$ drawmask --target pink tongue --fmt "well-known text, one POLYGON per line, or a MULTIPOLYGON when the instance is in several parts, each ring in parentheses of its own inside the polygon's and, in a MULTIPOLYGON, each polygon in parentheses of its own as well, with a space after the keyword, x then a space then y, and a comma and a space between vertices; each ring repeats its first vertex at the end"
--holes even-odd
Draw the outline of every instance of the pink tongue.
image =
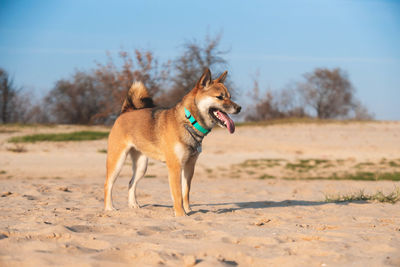
POLYGON ((231 118, 226 114, 222 112, 221 112, 218 110, 217 112, 222 121, 226 122, 226 125, 228 130, 231 134, 234 133, 235 129, 235 125, 231 118))

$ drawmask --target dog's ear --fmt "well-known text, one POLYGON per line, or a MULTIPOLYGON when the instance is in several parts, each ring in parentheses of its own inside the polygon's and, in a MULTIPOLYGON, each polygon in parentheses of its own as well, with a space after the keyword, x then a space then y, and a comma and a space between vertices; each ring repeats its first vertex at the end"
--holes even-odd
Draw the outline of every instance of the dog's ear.
POLYGON ((209 69, 210 68, 206 68, 203 74, 200 78, 196 85, 196 87, 200 88, 204 88, 208 86, 212 83, 211 77, 211 73, 209 69))
POLYGON ((225 80, 227 76, 228 71, 224 71, 215 81, 216 83, 220 82, 218 83, 223 83, 225 80))

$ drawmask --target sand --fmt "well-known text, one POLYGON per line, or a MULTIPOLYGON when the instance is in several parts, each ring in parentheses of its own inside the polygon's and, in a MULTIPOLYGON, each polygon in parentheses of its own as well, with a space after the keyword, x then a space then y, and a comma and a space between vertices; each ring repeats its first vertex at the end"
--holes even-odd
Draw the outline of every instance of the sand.
MULTIPOLYGON (((9 151, 16 146, 7 142, 10 137, 31 133, 72 131, 89 128, 74 126, 39 127, 9 127, 0 129, 0 266, 246 266, 400 266, 400 203, 359 202, 325 202, 325 194, 352 193, 362 190, 367 193, 390 192, 400 186, 400 182, 388 181, 362 181, 326 179, 311 180, 306 178, 367 171, 378 173, 400 172, 400 122, 378 122, 370 123, 287 124, 264 127, 239 127, 233 135, 222 129, 216 129, 206 139, 196 169, 192 187, 191 201, 193 211, 188 217, 174 218, 165 164, 150 160, 147 176, 138 186, 138 199, 142 209, 129 209, 127 203, 127 187, 131 172, 128 159, 114 189, 114 203, 117 211, 103 212, 103 189, 106 154, 101 152, 106 146, 106 140, 74 142, 23 144, 27 152, 19 153, 9 151), (289 169, 287 164, 298 164, 302 159, 313 166, 303 169, 289 169), (261 160, 268 164, 243 164, 249 160, 261 160)), ((107 130, 101 127, 91 127, 97 130, 107 130)))

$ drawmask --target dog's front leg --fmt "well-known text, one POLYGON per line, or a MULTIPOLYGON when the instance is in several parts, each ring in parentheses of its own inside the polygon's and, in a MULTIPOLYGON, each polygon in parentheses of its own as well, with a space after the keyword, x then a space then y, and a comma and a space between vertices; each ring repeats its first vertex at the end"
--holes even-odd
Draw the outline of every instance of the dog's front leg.
POLYGON ((178 160, 169 160, 168 162, 167 160, 167 164, 169 175, 169 181, 171 193, 173 199, 175 216, 179 217, 180 216, 185 216, 186 214, 184 210, 182 205, 183 201, 182 200, 181 171, 182 167, 178 160))
POLYGON ((191 210, 189 202, 189 197, 191 185, 191 182, 193 177, 195 166, 196 161, 198 157, 198 155, 192 157, 184 164, 182 172, 182 182, 183 200, 183 204, 185 212, 187 213, 191 212, 191 210))

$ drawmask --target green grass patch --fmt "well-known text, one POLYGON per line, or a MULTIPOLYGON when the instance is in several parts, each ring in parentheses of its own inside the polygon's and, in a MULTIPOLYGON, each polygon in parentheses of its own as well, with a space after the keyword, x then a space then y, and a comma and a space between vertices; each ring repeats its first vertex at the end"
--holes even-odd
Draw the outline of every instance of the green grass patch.
POLYGON ((8 173, 4 170, 0 170, 0 175, 8 173))
POLYGON ((362 162, 357 164, 353 167, 356 168, 360 169, 365 167, 374 166, 375 164, 371 162, 362 162))
POLYGON ((101 153, 107 153, 107 149, 100 149, 96 152, 101 153))
POLYGON ((314 162, 315 165, 319 165, 322 164, 330 162, 328 160, 320 159, 314 159, 310 161, 313 162, 314 162))
POLYGON ((387 163, 387 159, 386 158, 382 158, 380 162, 380 164, 384 164, 387 163))
POLYGON ((400 181, 400 172, 387 172, 383 173, 365 172, 358 172, 354 174, 348 174, 339 178, 343 180, 353 180, 372 181, 386 180, 395 181, 400 181))
POLYGON ((154 175, 148 174, 150 175, 145 175, 144 178, 155 178, 158 176, 154 175))
POLYGON ((325 168, 335 167, 335 165, 331 163, 327 163, 329 164, 326 164, 320 167, 325 168))
POLYGON ((393 161, 389 161, 388 165, 389 163, 389 166, 394 167, 400 167, 400 164, 397 162, 393 161))
POLYGON ((253 168, 257 167, 261 168, 266 167, 271 167, 280 166, 280 163, 286 160, 280 159, 248 159, 250 160, 246 160, 240 164, 234 165, 238 167, 249 168, 253 168))
POLYGON ((378 180, 385 180, 396 181, 400 181, 400 172, 393 172, 391 173, 383 173, 379 175, 378 176, 378 180))
POLYGON ((287 169, 300 172, 305 172, 312 169, 316 168, 323 164, 326 166, 328 165, 329 167, 333 166, 330 162, 330 161, 322 159, 302 159, 295 163, 287 163, 285 167, 287 169))
POLYGON ((286 169, 290 169, 290 170, 302 172, 306 170, 308 170, 312 168, 312 166, 307 165, 309 164, 295 163, 287 163, 285 167, 286 169))
POLYGON ((338 159, 335 161, 339 164, 344 164, 345 162, 345 160, 343 159, 338 159))
MULTIPOLYGON (((374 162, 361 162, 353 166, 353 171, 347 172, 345 171, 350 168, 343 169, 346 162, 346 160, 342 159, 333 160, 327 159, 309 158, 296 160, 292 162, 284 159, 264 159, 250 159, 246 160, 241 163, 232 165, 232 169, 237 173, 242 172, 248 175, 253 175, 260 179, 270 179, 275 177, 264 177, 256 171, 262 170, 264 174, 268 168, 278 168, 286 175, 281 179, 290 180, 349 180, 372 181, 388 180, 389 181, 400 181, 400 172, 396 170, 387 169, 386 172, 382 172, 382 165, 374 162), (342 170, 329 169, 330 168, 341 167, 342 170)), ((385 164, 395 168, 400 167, 400 159, 395 159, 391 160, 384 160, 385 164)))
POLYGON ((38 134, 22 136, 14 137, 9 139, 8 142, 15 143, 31 143, 47 141, 53 142, 70 141, 76 141, 97 140, 107 138, 109 132, 93 131, 79 131, 75 132, 68 133, 44 134, 38 134))
POLYGON ((361 190, 360 192, 356 193, 347 194, 329 195, 325 195, 325 201, 328 202, 344 202, 365 201, 376 201, 384 203, 391 203, 393 204, 399 201, 400 201, 400 188, 396 187, 394 191, 389 193, 390 194, 384 194, 383 192, 379 191, 378 191, 374 194, 366 194, 361 190))
POLYGON ((266 179, 273 179, 276 177, 266 174, 264 174, 260 176, 257 178, 263 180, 266 179))

